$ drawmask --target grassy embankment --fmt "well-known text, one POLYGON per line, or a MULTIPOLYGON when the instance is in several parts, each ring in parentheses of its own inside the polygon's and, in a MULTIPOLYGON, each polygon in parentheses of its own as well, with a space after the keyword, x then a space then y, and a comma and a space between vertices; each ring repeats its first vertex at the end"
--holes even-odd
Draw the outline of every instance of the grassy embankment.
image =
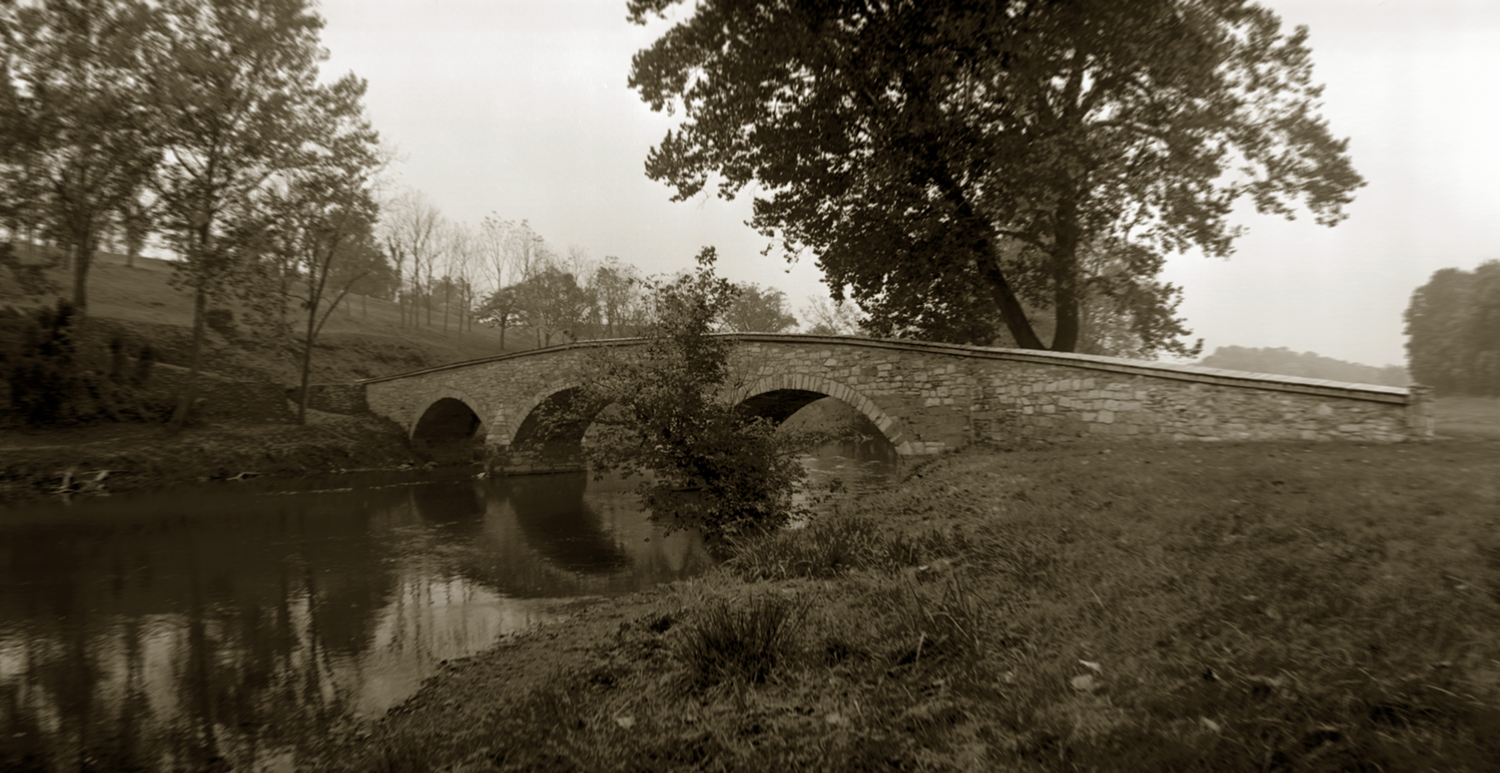
MULTIPOLYGON (((583 613, 451 666, 412 701, 322 752, 318 765, 343 770, 754 770, 785 769, 1245 771, 1286 770, 1494 770, 1500 755, 1500 441, 1475 436, 1401 445, 1253 444, 976 449, 922 466, 894 491, 849 504, 840 515, 747 548, 713 575, 583 613)), ((1500 404, 1491 401, 1466 423, 1500 426, 1500 404)))

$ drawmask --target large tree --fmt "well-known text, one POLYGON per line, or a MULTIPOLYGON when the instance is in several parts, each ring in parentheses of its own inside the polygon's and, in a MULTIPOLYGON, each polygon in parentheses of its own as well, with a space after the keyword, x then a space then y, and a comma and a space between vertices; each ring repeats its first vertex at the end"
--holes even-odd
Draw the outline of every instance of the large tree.
MULTIPOLYGON (((1138 273, 1109 281, 1134 283, 1134 292, 1092 293, 1083 257, 1090 249, 1127 247, 1158 255, 1196 247, 1212 257, 1230 254, 1238 230, 1229 220, 1235 203, 1246 197, 1261 211, 1289 216, 1303 204, 1325 225, 1337 223, 1362 180, 1321 117, 1305 28, 1283 35, 1275 13, 1242 0, 1006 0, 768 1, 704 0, 634 60, 630 83, 654 110, 682 108, 684 118, 647 157, 647 174, 674 187, 676 200, 694 197, 711 184, 726 199, 757 183, 752 224, 791 253, 813 251, 837 299, 850 295, 870 314, 873 331, 968 341, 990 341, 1001 323, 1019 347, 1044 348, 1026 308, 1050 310, 1055 321, 1052 350, 1077 349, 1084 302, 1111 303, 1142 319, 1169 318, 1178 291, 1155 280, 1160 261, 1134 261, 1138 273)), ((630 18, 642 25, 680 0, 629 0, 630 18)), ((1166 337, 1182 333, 1182 326, 1152 323, 1136 331, 1166 337)))
POLYGON ((43 0, 32 4, 0 6, 0 24, 6 49, 6 97, 0 118, 0 144, 8 145, 26 184, 17 186, 31 194, 30 211, 44 231, 68 249, 73 275, 73 305, 81 315, 88 311, 88 276, 94 254, 115 213, 134 200, 158 157, 143 109, 142 81, 136 51, 147 15, 142 4, 130 0, 43 0))
POLYGON ((296 271, 301 292, 297 294, 305 318, 300 355, 299 423, 305 423, 311 364, 317 338, 331 315, 357 281, 384 262, 375 234, 379 211, 373 192, 374 177, 383 164, 377 137, 363 110, 364 81, 350 74, 318 93, 304 146, 310 152, 297 168, 284 173, 285 186, 267 194, 268 212, 272 214, 276 250, 296 271))
POLYGON ((259 217, 258 201, 285 173, 315 161, 318 121, 328 95, 317 83, 319 62, 327 55, 318 42, 323 21, 306 0, 161 0, 151 8, 154 20, 142 44, 142 77, 147 80, 153 133, 166 154, 153 182, 167 241, 184 259, 174 268, 177 281, 195 295, 189 377, 171 424, 180 429, 195 398, 206 316, 211 301, 227 296, 246 257, 257 253, 243 239, 257 237, 257 229, 240 226, 259 217))

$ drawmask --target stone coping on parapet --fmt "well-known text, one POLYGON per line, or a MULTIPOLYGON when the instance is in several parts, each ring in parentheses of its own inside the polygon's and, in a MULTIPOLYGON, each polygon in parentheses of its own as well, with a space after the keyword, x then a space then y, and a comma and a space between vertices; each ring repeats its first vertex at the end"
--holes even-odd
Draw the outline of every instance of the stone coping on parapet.
MULTIPOLYGON (((1397 404, 1410 404, 1415 398, 1413 390, 1406 388, 1343 382, 1221 369, 1187 364, 1132 360, 1098 355, 848 336, 826 336, 756 333, 723 333, 718 336, 750 343, 793 343, 804 345, 826 344, 929 353, 1069 366, 1105 372, 1147 376, 1200 383, 1251 388, 1397 404)), ((637 345, 647 340, 640 338, 618 338, 581 341, 458 362, 387 376, 358 380, 356 384, 370 384, 506 360, 578 349, 605 348, 637 345)))

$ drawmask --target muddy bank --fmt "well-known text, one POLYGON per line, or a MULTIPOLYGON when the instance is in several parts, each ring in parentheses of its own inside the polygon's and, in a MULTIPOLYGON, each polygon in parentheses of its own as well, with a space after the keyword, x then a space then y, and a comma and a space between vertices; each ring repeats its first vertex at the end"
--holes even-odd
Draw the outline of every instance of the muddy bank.
POLYGON ((357 469, 392 469, 420 463, 399 426, 378 417, 323 414, 310 419, 310 424, 221 422, 190 428, 173 437, 162 426, 121 424, 28 433, 6 431, 0 438, 0 502, 9 503, 57 494, 66 481, 82 493, 113 493, 251 476, 290 477, 357 469))

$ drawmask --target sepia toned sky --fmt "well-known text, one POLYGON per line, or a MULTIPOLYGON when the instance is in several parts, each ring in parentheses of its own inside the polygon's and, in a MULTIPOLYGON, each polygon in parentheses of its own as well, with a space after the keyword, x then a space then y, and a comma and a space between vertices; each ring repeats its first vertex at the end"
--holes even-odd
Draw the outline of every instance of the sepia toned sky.
MULTIPOLYGON (((644 177, 645 154, 673 123, 672 117, 653 113, 626 85, 631 56, 667 28, 664 22, 642 28, 627 23, 624 0, 322 0, 329 75, 352 70, 369 81, 367 103, 373 122, 401 159, 392 168, 393 183, 420 189, 450 218, 477 224, 486 215, 526 220, 555 247, 581 246, 597 257, 615 255, 652 273, 684 269, 703 245, 717 246, 724 275, 783 289, 798 308, 813 294, 827 295, 811 256, 790 265, 780 257, 760 255, 766 241, 743 224, 749 216, 749 200, 726 202, 710 196, 673 204, 669 189, 644 177)), ((1489 0, 1269 0, 1287 25, 1309 25, 1317 80, 1326 84, 1323 113, 1337 136, 1349 136, 1355 167, 1367 178, 1345 222, 1329 230, 1304 217, 1292 222, 1244 211, 1239 220, 1249 229, 1228 261, 1179 254, 1170 258, 1166 277, 1187 291, 1182 311, 1208 353, 1220 346, 1284 347, 1372 365, 1405 363, 1401 316, 1412 291, 1440 267, 1470 268, 1500 253, 1500 4, 1489 0)))

